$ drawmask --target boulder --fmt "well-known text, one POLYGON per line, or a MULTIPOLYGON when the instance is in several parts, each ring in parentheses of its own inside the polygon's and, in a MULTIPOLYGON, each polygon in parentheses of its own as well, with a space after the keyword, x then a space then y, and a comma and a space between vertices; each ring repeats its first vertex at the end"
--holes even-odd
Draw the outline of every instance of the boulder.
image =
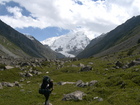
POLYGON ((72 100, 76 101, 83 100, 83 96, 87 95, 83 92, 81 91, 75 91, 75 92, 64 95, 64 98, 61 100, 65 101, 69 101, 72 100))
POLYGON ((77 67, 85 67, 85 65, 81 63, 77 65, 79 66, 77 67))
POLYGON ((128 64, 128 67, 131 67, 136 65, 140 65, 140 61, 133 60, 133 61, 128 64))
POLYGON ((81 80, 80 80, 76 82, 76 86, 79 87, 84 87, 88 86, 88 82, 86 83, 85 83, 81 80))
POLYGON ((89 86, 93 86, 97 83, 99 82, 96 80, 91 80, 93 81, 89 82, 89 86))
POLYGON ((92 66, 88 65, 84 67, 82 67, 80 71, 84 72, 85 71, 91 71, 92 70, 92 66))
POLYGON ((71 67, 79 67, 76 65, 72 64, 71 67))
POLYGON ((21 86, 18 81, 16 81, 14 82, 15 86, 21 87, 19 86, 21 86))
POLYGON ((20 72, 19 75, 23 77, 25 77, 25 73, 20 72))
POLYGON ((5 66, 5 69, 11 69, 15 67, 10 66, 6 65, 8 66, 5 66))
POLYGON ((10 87, 14 87, 16 85, 13 83, 8 82, 4 82, 3 81, 2 86, 10 87))
POLYGON ((42 72, 37 72, 36 75, 38 75, 42 74, 42 72))
POLYGON ((94 100, 96 100, 100 102, 103 101, 103 98, 98 97, 94 97, 94 100))
POLYGON ((23 78, 21 78, 20 81, 21 82, 25 81, 25 79, 23 78))
POLYGON ((117 61, 115 65, 117 65, 115 66, 120 68, 123 67, 123 63, 122 63, 119 61, 117 61))
POLYGON ((9 83, 8 81, 7 86, 8 87, 14 87, 16 85, 13 83, 9 83))
POLYGON ((90 65, 91 65, 95 64, 92 62, 87 63, 90 65))
POLYGON ((27 77, 31 77, 34 76, 30 73, 26 73, 25 76, 27 77))
POLYGON ((23 62, 19 65, 22 67, 26 66, 30 66, 30 63, 28 62, 23 62))

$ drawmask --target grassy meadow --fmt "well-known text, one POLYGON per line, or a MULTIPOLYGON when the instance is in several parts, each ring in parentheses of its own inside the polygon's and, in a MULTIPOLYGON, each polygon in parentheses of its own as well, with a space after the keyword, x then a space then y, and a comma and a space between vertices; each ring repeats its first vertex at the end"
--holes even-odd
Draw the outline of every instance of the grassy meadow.
MULTIPOLYGON (((42 81, 43 76, 47 75, 51 77, 54 81, 54 90, 51 95, 50 98, 50 102, 54 105, 140 105, 140 65, 139 65, 124 69, 120 68, 115 68, 115 64, 118 60, 119 61, 125 64, 126 64, 137 58, 140 58, 140 54, 133 56, 127 56, 127 52, 120 52, 122 53, 113 54, 108 56, 97 58, 92 57, 87 59, 83 59, 76 61, 69 62, 65 63, 63 68, 57 69, 56 65, 51 62, 51 66, 49 66, 49 62, 44 62, 42 68, 38 67, 34 68, 35 69, 42 72, 42 74, 40 75, 35 75, 32 77, 22 77, 18 73, 23 71, 19 70, 21 69, 15 68, 8 70, 0 71, 0 82, 12 82, 19 81, 19 83, 23 86, 19 87, 16 86, 12 87, 3 87, 3 89, 0 89, 0 105, 43 105, 43 104, 45 100, 44 96, 38 93, 38 90, 42 81), (87 94, 84 96, 82 101, 61 101, 65 94, 71 93, 73 92, 78 90, 82 91, 87 94), (97 80, 99 82, 93 86, 89 87, 89 86, 83 88, 68 84, 66 85, 58 85, 57 83, 62 81, 67 82, 65 81, 72 82, 78 82, 76 81, 81 80, 84 82, 89 82, 93 80, 97 80), (85 65, 91 65, 93 68, 93 70, 85 72, 80 72, 80 67, 73 67, 70 65, 77 65, 81 63, 85 65), (98 97, 103 99, 101 102, 94 97, 98 97), (24 78, 24 82, 20 82, 21 78, 24 78), (48 74, 45 72, 49 72, 48 74), (93 64, 89 63, 92 62, 93 64)), ((26 67, 27 72, 28 71, 30 67, 26 67)))

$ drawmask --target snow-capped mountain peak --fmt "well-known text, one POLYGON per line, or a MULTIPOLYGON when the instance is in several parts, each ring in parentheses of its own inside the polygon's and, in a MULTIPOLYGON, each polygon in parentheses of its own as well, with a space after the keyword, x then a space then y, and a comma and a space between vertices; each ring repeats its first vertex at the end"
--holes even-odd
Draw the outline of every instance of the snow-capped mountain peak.
POLYGON ((77 32, 75 33, 72 32, 68 33, 68 34, 57 37, 49 38, 43 41, 41 41, 42 44, 50 46, 51 49, 59 53, 61 53, 67 57, 74 57, 78 54, 83 50, 84 50, 85 47, 89 44, 90 40, 85 34, 84 32, 77 32))

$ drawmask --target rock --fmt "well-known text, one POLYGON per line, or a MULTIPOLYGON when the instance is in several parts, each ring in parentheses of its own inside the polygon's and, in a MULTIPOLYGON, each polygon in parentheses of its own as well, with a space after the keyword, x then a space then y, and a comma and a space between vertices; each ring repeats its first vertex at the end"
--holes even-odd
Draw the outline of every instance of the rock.
POLYGON ((106 68, 105 67, 105 71, 108 71, 110 69, 106 68))
POLYGON ((14 87, 16 85, 13 83, 7 83, 7 87, 14 87))
POLYGON ((25 77, 25 73, 20 72, 19 75, 23 77, 25 77))
POLYGON ((18 81, 16 81, 14 82, 15 86, 21 87, 19 86, 21 86, 18 81))
POLYGON ((94 97, 94 100, 96 100, 100 102, 103 101, 103 98, 98 97, 94 97))
POLYGON ((95 64, 92 62, 87 63, 90 65, 91 65, 95 64))
POLYGON ((103 101, 103 98, 98 98, 99 103, 100 102, 103 101))
POLYGON ((81 63, 77 65, 79 66, 77 67, 85 67, 85 65, 81 63))
POLYGON ((26 80, 23 78, 19 80, 21 81, 19 82, 22 82, 26 80))
POLYGON ((28 62, 24 62, 20 64, 21 67, 28 66, 31 64, 28 62))
POLYGON ((140 58, 137 58, 136 61, 140 61, 140 58))
POLYGON ((56 84, 60 85, 71 84, 71 85, 76 83, 74 82, 59 82, 56 84))
POLYGON ((31 77, 34 76, 30 73, 26 73, 25 76, 27 77, 31 77))
POLYGON ((84 87, 88 86, 88 82, 86 83, 85 83, 81 80, 80 80, 76 82, 76 86, 79 87, 84 87))
POLYGON ((94 81, 89 82, 89 86, 93 86, 99 81, 96 80, 92 80, 94 81))
POLYGON ((122 69, 126 69, 130 67, 128 65, 124 65, 122 68, 122 69))
POLYGON ((88 65, 84 67, 82 67, 80 71, 84 72, 85 71, 91 71, 92 70, 92 66, 88 65))
POLYGON ((46 74, 49 74, 49 72, 46 72, 46 74))
POLYGON ((83 92, 79 91, 75 91, 75 92, 68 94, 64 95, 64 98, 61 100, 66 101, 75 100, 73 101, 83 100, 83 96, 87 95, 83 92))
POLYGON ((120 68, 123 66, 123 65, 124 64, 119 61, 117 61, 115 65, 120 68))
POLYGON ((14 83, 4 82, 3 81, 2 86, 11 87, 15 86, 15 84, 14 83))
POLYGON ((9 66, 5 66, 5 69, 11 69, 15 67, 9 66))
POLYGON ((36 75, 38 75, 42 74, 42 72, 37 72, 36 75))
POLYGON ((135 60, 133 61, 134 65, 140 65, 140 61, 135 60))
POLYGON ((29 72, 36 75, 37 75, 38 71, 34 70, 31 71, 33 72, 29 72))
POLYGON ((72 64, 71 67, 79 67, 76 65, 72 64))
POLYGON ((135 65, 135 61, 133 61, 129 63, 128 66, 129 67, 131 67, 135 65))
POLYGON ((26 90, 22 89, 19 91, 23 92, 26 90))
MULTIPOLYGON (((45 105, 45 101, 43 104, 39 103, 38 105, 45 105)), ((47 105, 54 105, 52 103, 48 103, 47 105)))
POLYGON ((27 85, 28 84, 32 81, 27 81, 27 85))
POLYGON ((2 82, 2 84, 1 82, 2 86, 7 86, 7 82, 2 82))

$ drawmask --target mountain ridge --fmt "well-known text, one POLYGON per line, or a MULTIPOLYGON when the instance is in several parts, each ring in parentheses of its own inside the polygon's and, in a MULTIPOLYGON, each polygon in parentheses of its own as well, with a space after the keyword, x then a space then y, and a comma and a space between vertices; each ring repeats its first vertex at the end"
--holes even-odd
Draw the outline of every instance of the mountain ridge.
MULTIPOLYGON (((120 25, 113 30, 112 30, 105 35, 105 36, 100 38, 100 41, 95 42, 97 43, 92 44, 95 40, 94 38, 90 43, 85 49, 85 50, 78 55, 76 56, 79 58, 86 58, 94 55, 98 55, 102 56, 103 53, 102 52, 106 51, 104 50, 112 49, 110 48, 116 46, 132 37, 138 34, 139 34, 140 30, 139 32, 140 28, 140 16, 135 16, 137 17, 132 17, 132 18, 128 20, 124 23, 120 25)), ((113 49, 111 52, 105 53, 108 54, 112 52, 114 52, 113 49)), ((116 52, 120 50, 116 49, 115 48, 115 52, 116 52)), ((120 49, 123 50, 125 49, 120 49)))
MULTIPOLYGON (((28 57, 32 57, 54 59, 56 58, 55 52, 51 51, 53 50, 48 49, 37 40, 36 39, 32 37, 32 40, 30 36, 30 39, 28 35, 28 38, 27 36, 20 33, 11 27, 0 20, 0 37, 1 43, 0 41, 1 46, 4 46, 2 47, 8 50, 6 51, 8 51, 16 55, 17 56, 14 56, 10 55, 9 56, 21 58, 28 57), (9 42, 9 46, 8 44, 9 42)), ((1 50, 1 53, 7 53, 1 50)), ((6 54, 4 55, 8 55, 8 53, 6 54)))

